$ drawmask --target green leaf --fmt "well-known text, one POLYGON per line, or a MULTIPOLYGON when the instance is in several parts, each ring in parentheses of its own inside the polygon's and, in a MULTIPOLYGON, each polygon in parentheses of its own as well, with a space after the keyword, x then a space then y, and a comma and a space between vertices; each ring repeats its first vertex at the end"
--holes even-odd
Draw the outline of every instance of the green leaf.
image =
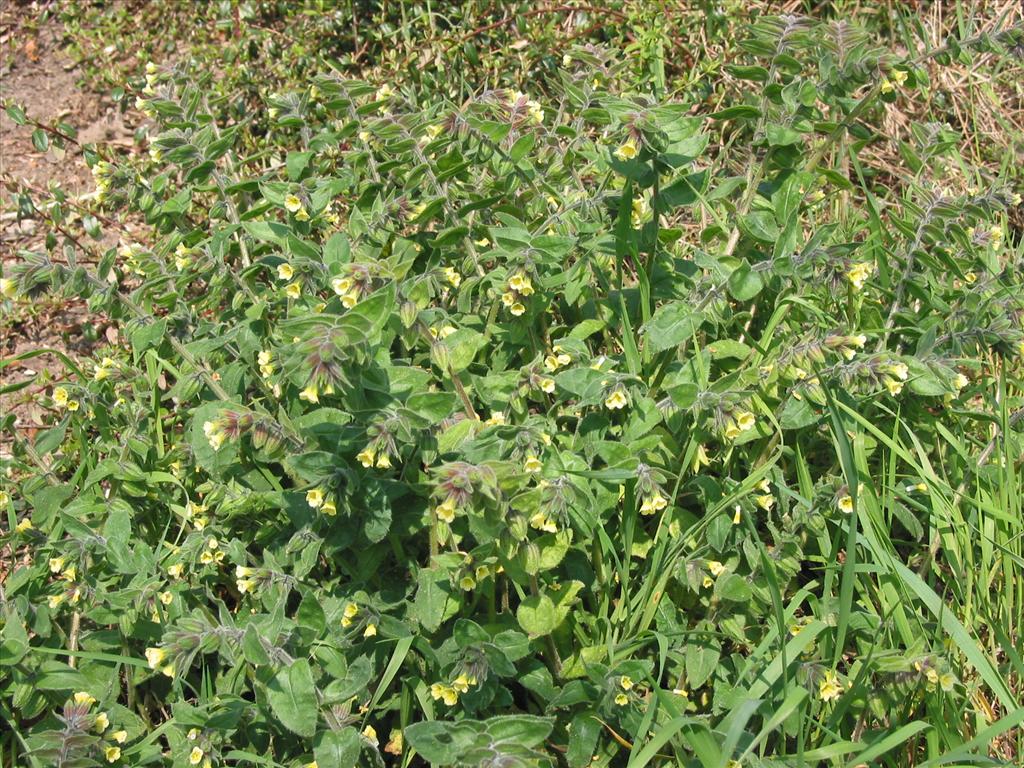
POLYGON ((133 330, 130 334, 130 339, 136 359, 140 358, 147 349, 158 347, 167 333, 167 322, 166 318, 161 318, 133 330))
POLYGON ((770 122, 766 127, 766 135, 770 146, 787 146, 799 143, 803 140, 803 134, 791 128, 770 122))
POLYGON ((458 404, 458 399, 455 394, 447 392, 421 392, 409 396, 404 407, 433 426, 452 414, 458 404))
POLYGON ((812 407, 805 398, 798 399, 791 394, 787 399, 779 416, 780 426, 785 430, 803 429, 817 422, 821 417, 813 411, 812 407))
POLYGON ((569 740, 566 755, 566 760, 570 768, 585 768, 591 764, 598 738, 602 730, 601 721, 590 711, 577 714, 573 717, 569 731, 569 740))
POLYGON ((486 337, 481 333, 469 328, 461 328, 452 333, 441 342, 446 345, 449 351, 449 362, 452 369, 457 373, 468 367, 473 361, 479 351, 486 343, 486 337))
POLYGON ((304 151, 300 152, 288 152, 286 159, 286 169, 289 180, 294 182, 299 180, 302 176, 314 154, 312 151, 304 151))
POLYGON ((361 749, 361 738, 357 730, 351 727, 347 727, 337 731, 333 730, 323 731, 318 734, 316 743, 314 747, 314 757, 318 768, 353 768, 357 763, 361 749))
POLYGON ((541 637, 551 634, 560 623, 559 614, 553 601, 545 594, 531 596, 522 601, 518 607, 516 614, 517 620, 522 629, 532 638, 541 637))
POLYGON ((458 613, 459 603, 454 594, 447 571, 437 567, 420 569, 417 576, 419 586, 412 608, 412 615, 427 631, 434 632, 448 619, 458 613))
POLYGON ((424 760, 433 765, 444 766, 454 764, 477 743, 482 729, 476 721, 447 722, 434 720, 412 724, 405 729, 404 734, 409 744, 424 760))
POLYGON ((305 738, 312 738, 315 732, 319 713, 314 683, 308 661, 300 657, 283 669, 271 680, 267 687, 268 700, 272 710, 281 723, 289 730, 305 738))
POLYGON ((752 268, 743 260, 738 267, 731 274, 728 281, 728 287, 732 296, 739 301, 749 301, 759 294, 764 286, 760 273, 752 268))
POLYGON ((39 152, 46 152, 49 147, 49 138, 45 130, 38 128, 32 132, 31 139, 34 148, 39 152))
POLYGON ((694 691, 704 685, 711 677, 719 662, 721 651, 720 644, 709 640, 705 642, 691 642, 686 648, 684 655, 687 685, 694 691))
POLYGON ((693 310, 689 304, 679 301, 673 301, 663 305, 656 310, 651 319, 643 329, 647 344, 651 352, 659 352, 679 345, 691 339, 703 323, 704 317, 701 312, 693 310))
POLYGON ((736 105, 716 112, 709 115, 710 118, 716 120, 725 120, 740 119, 749 120, 758 118, 762 112, 756 107, 749 105, 736 105))

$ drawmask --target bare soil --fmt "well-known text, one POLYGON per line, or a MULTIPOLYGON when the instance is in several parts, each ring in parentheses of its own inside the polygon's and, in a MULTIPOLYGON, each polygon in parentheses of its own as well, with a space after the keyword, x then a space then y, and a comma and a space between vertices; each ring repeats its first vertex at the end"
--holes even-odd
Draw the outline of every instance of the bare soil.
MULTIPOLYGON (((0 110, 0 262, 5 273, 24 250, 43 252, 46 223, 35 218, 20 218, 11 203, 15 189, 29 190, 33 200, 45 199, 45 190, 58 185, 73 199, 91 192, 94 187, 91 173, 84 160, 82 146, 91 143, 131 146, 133 133, 109 98, 79 86, 77 66, 65 52, 62 25, 53 19, 37 26, 35 4, 0 3, 0 97, 5 103, 19 104, 31 120, 50 127, 61 121, 75 127, 77 144, 67 143, 65 152, 52 148, 41 154, 30 140, 34 125, 20 126, 0 110)), ((117 340, 116 329, 88 313, 83 301, 21 300, 0 311, 0 359, 6 360, 40 350, 57 350, 74 360, 88 353, 99 343, 117 340)), ((14 412, 17 433, 30 439, 44 422, 45 410, 38 400, 54 380, 66 376, 61 356, 48 353, 14 362, 0 370, 0 386, 5 387, 30 381, 27 387, 0 396, 0 417, 14 412)), ((96 246, 103 249, 116 243, 117 233, 107 234, 96 246)), ((0 433, 0 454, 9 452, 11 435, 0 433)))

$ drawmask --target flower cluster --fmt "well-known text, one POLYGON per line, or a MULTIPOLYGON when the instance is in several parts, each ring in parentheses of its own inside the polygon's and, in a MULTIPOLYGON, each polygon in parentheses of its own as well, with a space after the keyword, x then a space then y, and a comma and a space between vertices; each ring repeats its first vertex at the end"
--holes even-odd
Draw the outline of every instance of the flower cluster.
POLYGON ((520 271, 513 274, 507 281, 508 290, 502 294, 501 299, 503 304, 513 316, 521 316, 527 311, 523 300, 534 294, 534 288, 531 279, 525 272, 520 271))
POLYGON ((477 677, 465 673, 461 673, 450 683, 435 682, 430 687, 430 691, 431 697, 435 700, 441 700, 446 706, 455 706, 458 702, 460 695, 468 693, 470 687, 477 685, 477 677))

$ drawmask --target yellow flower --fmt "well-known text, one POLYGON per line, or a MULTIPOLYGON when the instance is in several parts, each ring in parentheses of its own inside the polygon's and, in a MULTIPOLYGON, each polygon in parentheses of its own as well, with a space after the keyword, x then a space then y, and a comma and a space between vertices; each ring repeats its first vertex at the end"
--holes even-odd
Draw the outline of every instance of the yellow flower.
POLYGON ((18 522, 15 527, 15 532, 21 533, 34 528, 33 524, 29 518, 24 518, 18 522))
POLYGON ((627 395, 622 389, 617 389, 607 396, 604 402, 606 407, 611 410, 619 410, 624 408, 630 403, 627 395))
POLYGON ((543 468, 543 464, 536 456, 528 455, 525 460, 524 467, 525 471, 531 473, 539 472, 543 468))
POLYGON ((341 298, 341 302, 344 308, 349 309, 353 308, 358 302, 358 292, 354 291, 345 295, 341 298))
POLYGON ((550 378, 545 377, 540 379, 540 387, 542 391, 549 394, 554 392, 556 387, 554 380, 550 378))
POLYGON ((253 592, 258 582, 254 579, 236 579, 236 587, 240 594, 244 594, 253 592))
POLYGON ((895 87, 891 81, 887 78, 883 78, 880 88, 881 93, 886 94, 890 93, 894 91, 895 87))
POLYGON ((310 384, 299 393, 299 398, 308 402, 315 403, 319 403, 319 391, 316 384, 310 384))
POLYGON ((16 283, 14 280, 7 278, 0 278, 0 295, 6 298, 11 299, 15 298, 17 294, 17 288, 16 283))
POLYGON ((862 289, 865 283, 874 271, 874 265, 870 262, 858 262, 851 265, 849 269, 846 273, 847 278, 857 292, 862 289))
POLYGON ((166 653, 164 649, 157 647, 151 647, 146 649, 145 654, 148 664, 151 669, 157 669, 162 664, 166 657, 166 653))
POLYGON ((716 578, 723 572, 725 571, 725 566, 720 562, 711 560, 707 562, 707 566, 712 576, 716 578))
POLYGON ((619 682, 623 690, 630 691, 634 686, 634 682, 630 676, 622 675, 619 682))
POLYGON ((510 308, 516 303, 516 294, 510 291, 502 294, 501 298, 503 305, 510 308))
POLYGON ((308 221, 310 217, 308 212, 304 209, 300 209, 299 211, 295 213, 295 219, 298 221, 308 221))
POLYGON ((49 596, 47 600, 48 601, 48 605, 51 610, 58 608, 60 604, 64 601, 65 597, 64 593, 60 593, 60 594, 49 596))
POLYGON ((902 86, 907 80, 908 74, 905 70, 897 69, 893 69, 891 73, 892 79, 896 85, 902 86))
POLYGON ((774 496, 767 494, 757 496, 755 500, 758 505, 759 506, 766 511, 771 511, 775 503, 774 496))
POLYGON ((449 497, 435 508, 435 513, 438 519, 448 525, 454 521, 456 509, 453 499, 449 497))
POLYGON ((49 568, 52 573, 59 573, 64 567, 65 557, 56 557, 49 559, 49 568))
POLYGON ((694 473, 698 472, 701 466, 707 466, 710 464, 710 460, 704 447, 702 444, 698 444, 692 464, 691 463, 691 468, 694 473))
POLYGON ((711 587, 714 583, 713 579, 709 575, 705 575, 702 581, 702 585, 705 589, 711 587))
POLYGON ((200 747, 196 746, 191 751, 189 755, 189 763, 192 765, 198 765, 203 759, 205 753, 200 747))
POLYGON ((115 762, 121 757, 121 749, 117 746, 109 746, 105 748, 104 752, 106 760, 111 763, 115 762))
POLYGON ((477 682, 475 677, 469 676, 464 672, 452 681, 452 686, 460 693, 464 693, 468 692, 469 688, 477 682))
POLYGON ((350 619, 354 618, 358 615, 359 611, 358 605, 352 602, 348 602, 343 610, 343 617, 350 619))
POLYGON ((824 674, 819 684, 819 695, 822 700, 828 702, 836 699, 842 694, 843 688, 836 673, 831 670, 827 670, 824 674))
POLYGON ((112 733, 111 737, 116 743, 121 744, 125 743, 127 739, 128 735, 127 730, 117 730, 112 733))
POLYGON ((334 517, 337 513, 336 503, 332 500, 327 500, 320 509, 321 514, 334 517))
POLYGON ((484 423, 488 426, 497 426, 505 424, 505 417, 504 413, 499 411, 492 414, 484 423))
POLYGON ((301 199, 297 196, 292 194, 286 197, 284 201, 284 206, 289 212, 296 213, 304 209, 301 199))
POLYGON ((66 407, 68 411, 73 412, 79 410, 80 405, 78 400, 71 399, 67 401, 66 407))
POLYGON ((441 683, 433 683, 430 688, 431 697, 435 700, 442 700, 448 706, 453 706, 457 704, 459 693, 454 687, 441 683))
POLYGON ((887 366, 885 370, 895 376, 902 381, 906 381, 909 376, 909 369, 907 365, 901 362, 896 362, 887 366))
POLYGON ((373 623, 368 623, 363 633, 363 637, 368 638, 373 637, 377 635, 377 626, 373 623))
POLYGON ((735 511, 732 520, 733 525, 739 525, 742 520, 742 510, 738 503, 735 507, 735 511))
POLYGON ((645 498, 642 503, 640 509, 641 514, 646 515, 651 515, 658 511, 662 510, 667 506, 668 502, 660 493, 657 492, 652 495, 645 498))
POLYGON ((746 410, 735 414, 735 421, 738 428, 742 431, 746 431, 753 428, 756 423, 756 419, 754 415, 746 410))
POLYGON ((97 732, 101 733, 107 729, 110 725, 108 715, 105 713, 99 713, 95 718, 93 726, 97 732))
POLYGON ((385 452, 378 455, 376 462, 376 468, 389 468, 392 466, 389 454, 385 452))
POLYGON ((65 387, 61 386, 54 388, 52 398, 55 404, 63 407, 68 403, 69 399, 68 393, 65 387))
POLYGON ((203 551, 200 555, 200 563, 205 565, 212 564, 215 560, 214 554, 209 551, 203 551))
POLYGON ((627 694, 623 693, 620 693, 615 696, 614 701, 616 705, 621 706, 626 706, 629 702, 629 698, 627 694))
POLYGON ((510 277, 508 281, 509 288, 527 296, 533 293, 532 283, 530 279, 525 273, 519 272, 510 277))
POLYGON ((374 747, 377 747, 379 743, 376 730, 371 725, 367 725, 362 732, 363 737, 367 739, 374 747))
POLYGON ((557 523, 543 511, 536 513, 531 517, 529 523, 532 528, 549 533, 556 533, 558 530, 557 523))
POLYGON ((227 436, 218 422, 210 421, 206 421, 203 425, 204 433, 212 449, 216 451, 222 446, 227 436))
POLYGON ((688 691, 684 688, 678 687, 671 690, 674 695, 686 698, 688 697, 688 691))
POLYGON ((67 581, 74 581, 76 577, 77 573, 76 566, 72 565, 65 570, 61 573, 61 578, 67 581))
POLYGON ((289 263, 285 262, 278 265, 277 268, 277 274, 279 280, 286 281, 291 281, 294 275, 294 269, 289 263))
POLYGON ((626 161, 634 159, 638 156, 639 149, 634 139, 630 138, 616 149, 614 152, 615 157, 621 161, 626 161))
POLYGON ((92 695, 85 691, 79 691, 74 694, 73 699, 76 704, 90 706, 96 702, 96 699, 92 695))
POLYGON ((645 197, 635 197, 632 202, 631 221, 634 227, 639 227, 650 211, 650 206, 645 197))
POLYGON ((884 383, 890 395, 895 397, 896 395, 900 394, 904 386, 902 381, 887 378, 884 383))
POLYGON ((305 497, 308 505, 316 510, 323 505, 325 498, 322 490, 318 488, 308 490, 305 497))
POLYGON ((462 277, 457 270, 452 267, 446 267, 444 270, 445 277, 453 287, 458 288, 462 280, 462 277))
POLYGON ((957 373, 952 383, 954 387, 958 392, 968 385, 970 381, 967 376, 961 373, 957 373))
POLYGON ((476 581, 471 574, 466 574, 461 578, 459 582, 460 588, 464 591, 470 591, 476 587, 476 581))
POLYGON ((285 292, 286 296, 292 299, 297 299, 301 296, 302 288, 301 284, 298 281, 285 286, 285 292))
POLYGON ((391 731, 390 736, 390 740, 383 750, 389 754, 396 755, 400 755, 403 753, 404 745, 404 739, 401 730, 396 728, 391 731))
POLYGON ((163 591, 158 594, 158 598, 163 605, 168 606, 173 602, 174 596, 170 591, 163 591))
POLYGON ((854 503, 852 498, 848 493, 839 498, 837 504, 840 511, 847 514, 854 512, 854 503))
POLYGON ((373 466, 376 453, 372 446, 368 445, 356 456, 357 459, 364 468, 369 468, 373 466))
POLYGON ((511 305, 510 310, 511 314, 518 317, 524 314, 526 310, 525 306, 521 303, 517 301, 511 305))
POLYGON ((336 277, 331 280, 331 285, 332 289, 338 296, 342 296, 348 293, 351 289, 353 285, 352 279, 347 277, 336 277))

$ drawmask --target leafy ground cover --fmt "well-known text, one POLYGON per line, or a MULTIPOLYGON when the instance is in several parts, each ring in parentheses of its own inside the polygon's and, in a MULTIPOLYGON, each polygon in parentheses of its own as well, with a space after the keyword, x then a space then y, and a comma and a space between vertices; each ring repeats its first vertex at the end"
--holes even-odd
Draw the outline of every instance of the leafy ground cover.
MULTIPOLYGON (((53 416, 47 429, 27 436, 9 414, 2 499, 5 558, 0 673, 3 759, 7 765, 262 765, 711 766, 1019 765, 1022 743, 1024 251, 1019 223, 1023 21, 1014 6, 936 4, 917 14, 844 4, 779 8, 399 3, 308 3, 62 5, 58 15, 85 78, 140 120, 133 149, 85 144, 96 190, 83 197, 23 184, 12 192, 15 211, 45 224, 46 241, 4 260, 4 312, 16 316, 42 301, 76 297, 119 330, 92 358, 61 353, 68 374, 31 398, 53 416)), ((75 140, 73 126, 46 123, 11 101, 5 110, 43 152, 75 140)))

